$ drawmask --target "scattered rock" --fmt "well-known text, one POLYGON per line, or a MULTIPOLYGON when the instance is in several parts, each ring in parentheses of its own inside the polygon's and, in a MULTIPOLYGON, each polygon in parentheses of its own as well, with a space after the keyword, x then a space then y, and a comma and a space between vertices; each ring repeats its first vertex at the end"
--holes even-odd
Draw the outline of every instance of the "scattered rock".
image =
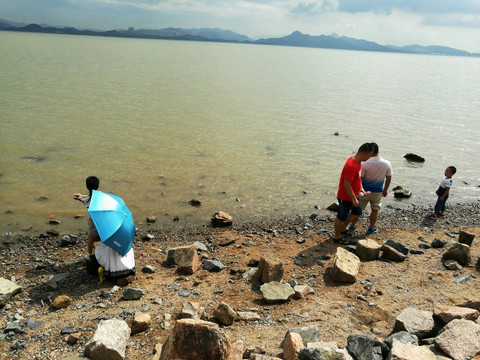
POLYGON ((395 190, 394 193, 394 197, 397 198, 410 198, 412 194, 411 193, 409 190, 405 189, 401 189, 399 190, 395 190))
POLYGON ((163 346, 160 360, 181 359, 226 359, 229 346, 228 339, 221 333, 217 324, 205 321, 192 319, 181 319, 176 322, 173 333, 167 339, 163 346))
POLYGON ((426 338, 431 335, 434 329, 435 324, 433 318, 433 313, 428 311, 419 310, 414 308, 406 308, 400 312, 396 319, 394 327, 394 332, 405 331, 411 334, 416 336, 420 339, 426 338))
POLYGON ((341 247, 338 247, 334 258, 332 267, 330 270, 330 275, 333 281, 344 283, 352 283, 356 281, 356 277, 358 273, 360 265, 360 260, 357 256, 353 254, 341 247))
POLYGON ((224 325, 232 325, 238 318, 238 316, 234 309, 232 308, 227 304, 223 302, 218 305, 218 306, 214 311, 213 313, 214 317, 218 320, 224 325))
POLYGON ((202 205, 202 202, 200 200, 196 199, 193 199, 189 201, 189 203, 191 206, 198 207, 202 205))
POLYGON ((326 208, 326 209, 333 212, 338 212, 339 207, 338 203, 333 203, 326 208))
POLYGON ((463 307, 456 306, 442 305, 438 305, 434 307, 434 315, 443 321, 443 323, 448 323, 455 319, 462 319, 474 321, 478 318, 480 313, 477 310, 463 307))
POLYGON ((438 347, 448 356, 455 360, 467 360, 471 359, 480 353, 480 325, 474 323, 474 322, 462 319, 455 319, 450 322, 444 327, 439 335, 435 338, 434 343, 438 347))
POLYGON ((470 255, 470 248, 469 246, 464 244, 458 243, 449 248, 442 256, 443 260, 453 260, 457 261, 460 265, 465 266, 469 264, 471 260, 470 255))
POLYGON ((174 265, 178 265, 182 258, 188 255, 190 257, 192 257, 191 251, 197 252, 197 247, 193 245, 189 245, 187 246, 183 246, 172 248, 167 249, 167 257, 166 264, 170 266, 174 265))
POLYGON ((287 301, 291 296, 295 294, 295 292, 292 287, 288 284, 273 281, 268 283, 264 284, 259 288, 262 293, 263 299, 268 302, 280 302, 287 301))
POLYGON ((225 267, 225 265, 221 262, 217 260, 205 260, 203 263, 203 264, 202 268, 210 272, 218 272, 224 269, 225 267))
POLYGON ((71 305, 72 301, 68 296, 62 295, 55 298, 51 305, 54 309, 60 309, 65 308, 71 305))
POLYGON ((449 259, 444 261, 443 264, 445 267, 446 268, 450 270, 460 270, 463 268, 457 261, 449 259))
POLYGON ((151 323, 151 317, 148 313, 142 312, 136 312, 131 327, 131 335, 133 335, 137 334, 146 330, 150 327, 151 323))
POLYGON ((411 153, 407 153, 404 157, 406 160, 414 162, 421 162, 421 163, 425 162, 425 159, 422 157, 418 155, 411 153))
POLYGON ((157 217, 155 216, 148 216, 146 219, 147 223, 155 223, 157 221, 157 217))
POLYGON ((371 261, 379 259, 382 246, 375 241, 371 239, 363 239, 358 241, 356 251, 356 253, 361 260, 367 261, 371 261))
POLYGON ((398 341, 402 343, 403 344, 410 344, 417 345, 419 344, 417 336, 411 334, 406 331, 401 331, 392 334, 385 339, 385 343, 391 350, 394 341, 398 341))
POLYGON ((390 354, 388 358, 390 360, 414 360, 418 359, 425 360, 435 360, 437 359, 435 355, 432 351, 425 347, 421 347, 416 345, 410 344, 405 344, 399 341, 395 340, 394 339, 390 354))
POLYGON ((142 268, 142 272, 144 273, 151 274, 155 273, 157 270, 157 268, 155 266, 151 265, 146 265, 146 266, 142 268))
POLYGON ((140 289, 131 288, 127 288, 122 292, 124 300, 137 300, 141 298, 144 294, 144 291, 140 289))
POLYGON ((180 273, 189 274, 193 274, 201 267, 200 257, 197 252, 196 247, 192 246, 186 251, 178 262, 177 271, 180 273))
POLYGON ((267 283, 273 281, 280 282, 283 278, 284 271, 282 262, 277 258, 271 255, 267 255, 262 257, 258 265, 257 278, 263 283, 267 283))
POLYGON ((295 292, 295 298, 299 299, 303 299, 304 298, 309 294, 315 293, 314 292, 314 291, 310 286, 306 285, 297 285, 293 287, 293 288, 295 292))
POLYGON ((231 226, 233 223, 233 218, 229 214, 222 211, 219 211, 213 216, 211 220, 213 228, 214 227, 224 227, 231 226))
POLYGON ((180 318, 184 318, 201 319, 202 314, 204 310, 204 308, 200 306, 200 303, 188 301, 183 303, 182 310, 179 316, 180 318))
POLYGON ((297 333, 292 332, 288 334, 287 335, 283 343, 283 359, 286 360, 298 360, 298 354, 300 351, 304 346, 301 336, 297 333))
POLYGON ((287 334, 294 332, 294 333, 298 333, 301 337, 303 341, 304 344, 319 342, 319 337, 320 335, 318 327, 314 325, 310 325, 312 326, 300 327, 299 327, 288 329, 283 340, 281 345, 282 347, 286 337, 289 335, 287 334))
POLYGON ((436 238, 432 241, 431 246, 433 248, 443 248, 447 243, 447 241, 442 239, 436 238))
POLYGON ((459 233, 459 237, 458 242, 466 245, 471 246, 475 237, 475 234, 462 230, 459 233))
POLYGON ((347 346, 346 348, 350 354, 354 356, 354 358, 359 359, 383 360, 387 356, 389 351, 388 347, 384 343, 374 339, 362 334, 363 335, 352 335, 348 336, 347 341, 347 346))
POLYGON ((101 320, 92 338, 85 344, 84 355, 89 357, 92 360, 101 360, 110 359, 114 360, 119 359, 124 359, 127 343, 130 337, 130 329, 125 321, 116 319, 109 320, 101 320))
POLYGON ((0 277, 0 306, 3 306, 7 304, 11 297, 18 293, 22 290, 22 287, 18 285, 13 282, 2 277, 0 277))

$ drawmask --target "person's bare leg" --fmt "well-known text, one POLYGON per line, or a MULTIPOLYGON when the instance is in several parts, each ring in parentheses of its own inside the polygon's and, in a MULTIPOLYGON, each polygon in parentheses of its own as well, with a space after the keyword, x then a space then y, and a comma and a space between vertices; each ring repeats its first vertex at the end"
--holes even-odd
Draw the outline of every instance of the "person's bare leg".
POLYGON ((340 239, 341 237, 341 232, 344 231, 345 227, 345 223, 341 221, 338 217, 335 217, 334 228, 335 230, 334 239, 340 239))
POLYGON ((359 215, 355 215, 351 213, 350 213, 346 221, 345 222, 345 228, 341 231, 345 231, 346 230, 348 225, 350 224, 353 228, 357 222, 359 218, 359 215))
POLYGON ((378 218, 378 210, 372 210, 370 216, 370 229, 374 229, 376 223, 378 218))

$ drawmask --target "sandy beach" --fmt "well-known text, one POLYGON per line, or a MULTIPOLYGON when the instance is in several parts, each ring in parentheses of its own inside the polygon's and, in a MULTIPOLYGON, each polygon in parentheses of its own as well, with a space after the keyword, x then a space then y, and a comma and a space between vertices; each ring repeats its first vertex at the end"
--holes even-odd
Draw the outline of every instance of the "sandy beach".
MULTIPOLYGON (((125 359, 151 359, 157 344, 164 342, 186 301, 196 302, 205 308, 202 319, 217 322, 212 311, 223 301, 237 311, 250 311, 259 315, 256 321, 239 321, 229 326, 221 325, 221 330, 231 341, 242 340, 247 354, 262 353, 271 356, 282 355, 280 345, 287 330, 294 327, 315 325, 319 328, 322 341, 335 341, 339 347, 345 347, 348 334, 364 334, 382 341, 389 335, 399 312, 408 307, 431 311, 435 305, 458 305, 477 300, 480 286, 477 264, 480 256, 480 202, 468 204, 448 204, 446 216, 435 221, 425 217, 431 209, 420 207, 405 209, 388 206, 381 210, 378 223, 379 233, 367 237, 381 244, 394 239, 411 250, 404 262, 380 261, 362 262, 355 282, 351 284, 334 283, 328 274, 338 245, 330 240, 335 213, 324 210, 312 211, 312 215, 250 221, 224 228, 214 228, 210 226, 157 228, 154 222, 139 224, 134 244, 137 270, 136 279, 125 287, 118 287, 112 282, 99 283, 97 278, 86 274, 83 261, 86 251, 86 234, 60 234, 49 229, 37 234, 26 231, 1 237, 1 265, 0 276, 21 286, 22 290, 1 308, 0 328, 4 330, 9 322, 17 322, 22 329, 20 333, 10 332, 0 334, 0 359, 60 359, 82 354, 86 343, 92 336, 100 321, 115 318, 129 320, 138 312, 150 313, 152 321, 148 329, 130 337, 125 359), (279 303, 265 303, 257 286, 246 280, 245 275, 266 253, 281 260, 285 269, 283 280, 309 285, 314 291, 302 299, 293 299, 279 303), (183 275, 165 264, 167 248, 192 244, 197 241, 205 245, 204 259, 216 259, 226 266, 218 273, 201 269, 191 275, 183 275), (476 235, 470 250, 471 262, 458 270, 449 270, 443 265, 442 255, 448 247, 457 242, 460 229, 476 235), (55 311, 49 304, 58 295, 67 295, 73 302, 67 307, 55 311), (143 290, 144 294, 139 300, 125 300, 121 292, 129 287, 143 290), (437 238, 445 241, 444 248, 431 248, 431 244, 437 238), (67 341, 71 333, 76 334, 76 342, 67 341), (154 273, 145 272, 145 266, 155 267, 154 273), (61 280, 52 283, 52 275, 61 280), (27 326, 34 321, 39 326, 27 326), (70 235, 70 244, 65 240, 70 235)), ((354 242, 365 238, 366 220, 365 215, 359 223, 354 242)))

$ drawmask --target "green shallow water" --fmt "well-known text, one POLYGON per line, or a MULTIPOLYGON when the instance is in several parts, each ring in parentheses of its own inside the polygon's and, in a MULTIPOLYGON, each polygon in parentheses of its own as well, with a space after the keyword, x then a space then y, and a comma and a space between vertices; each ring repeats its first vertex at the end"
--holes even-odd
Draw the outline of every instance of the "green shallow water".
POLYGON ((160 225, 171 224, 173 216, 178 216, 183 224, 204 224, 220 209, 237 219, 314 212, 314 205, 327 206, 334 201, 339 174, 346 159, 365 141, 377 141, 383 156, 391 161, 394 169, 393 185, 408 187, 414 195, 409 201, 397 202, 390 196, 384 203, 402 206, 436 201, 434 193, 446 166, 455 165, 459 170, 454 179, 451 202, 478 201, 480 178, 478 155, 480 95, 480 59, 471 58, 428 56, 234 44, 111 38, 0 32, 0 62, 0 122, 0 231, 15 231, 31 225, 40 231, 48 227, 46 215, 55 214, 65 232, 86 230, 85 221, 73 219, 74 214, 86 212, 72 197, 74 192, 85 192, 84 178, 96 174, 101 180, 101 190, 121 196, 132 211, 137 222, 149 215, 158 216, 160 225), (424 164, 407 163, 402 157, 410 151, 428 159, 424 164), (192 207, 187 203, 194 198, 201 199, 202 207, 192 207), (34 162, 27 157, 43 158, 34 162))

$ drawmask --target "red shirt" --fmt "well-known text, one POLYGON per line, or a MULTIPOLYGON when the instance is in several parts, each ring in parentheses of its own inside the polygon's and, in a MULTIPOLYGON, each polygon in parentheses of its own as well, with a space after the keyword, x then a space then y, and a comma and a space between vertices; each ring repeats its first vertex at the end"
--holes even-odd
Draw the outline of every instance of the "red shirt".
POLYGON ((353 156, 346 161, 341 174, 337 195, 337 198, 341 200, 348 201, 352 201, 352 200, 345 190, 344 183, 345 180, 351 181, 351 186, 354 194, 357 199, 361 189, 361 179, 360 175, 361 169, 361 163, 355 161, 353 156))

